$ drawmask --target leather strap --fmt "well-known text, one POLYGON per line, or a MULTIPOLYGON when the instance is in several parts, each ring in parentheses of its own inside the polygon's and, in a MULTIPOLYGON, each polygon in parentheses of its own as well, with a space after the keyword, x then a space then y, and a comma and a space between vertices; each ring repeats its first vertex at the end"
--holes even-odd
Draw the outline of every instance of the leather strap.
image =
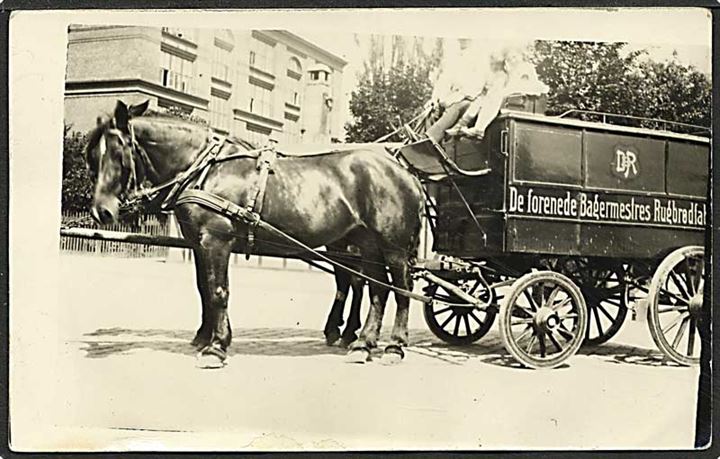
MULTIPOLYGON (((274 149, 269 149, 261 152, 256 163, 256 168, 259 173, 252 192, 250 193, 246 209, 261 217, 268 177, 272 169, 272 165, 276 159, 277 155, 274 149)), ((255 231, 257 224, 248 225, 248 230, 246 246, 246 261, 251 256, 255 240, 255 231)))

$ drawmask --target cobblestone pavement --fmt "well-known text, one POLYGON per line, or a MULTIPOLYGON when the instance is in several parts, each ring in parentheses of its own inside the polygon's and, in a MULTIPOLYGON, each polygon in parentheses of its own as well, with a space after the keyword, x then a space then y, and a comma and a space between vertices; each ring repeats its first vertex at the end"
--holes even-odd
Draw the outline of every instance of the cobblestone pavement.
MULTIPOLYGON (((14 436, 16 445, 31 444, 50 449, 147 449, 276 450, 397 449, 613 448, 688 448, 692 443, 698 369, 681 367, 665 362, 652 345, 645 323, 628 321, 614 340, 593 350, 583 350, 560 369, 537 371, 521 368, 504 351, 496 328, 474 345, 459 348, 444 344, 425 328, 417 303, 411 309, 411 343, 404 363, 390 368, 373 361, 361 366, 343 363, 344 349, 326 346, 321 332, 334 291, 332 277, 315 272, 232 268, 230 312, 235 334, 227 365, 223 370, 198 370, 194 364, 194 350, 189 344, 199 323, 199 306, 192 265, 141 260, 120 260, 66 255, 62 257, 63 278, 56 377, 46 380, 46 390, 54 394, 41 419, 53 426, 39 435, 14 436)), ((389 304, 385 325, 391 324, 394 307, 389 304)))

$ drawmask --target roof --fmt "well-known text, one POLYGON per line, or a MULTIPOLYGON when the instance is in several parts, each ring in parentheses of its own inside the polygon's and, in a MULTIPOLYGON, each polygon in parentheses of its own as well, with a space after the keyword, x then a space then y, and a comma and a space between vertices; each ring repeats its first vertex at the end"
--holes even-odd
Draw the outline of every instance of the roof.
POLYGON ((550 124, 589 129, 636 134, 655 137, 666 138, 689 141, 699 143, 710 144, 710 138, 662 130, 657 130, 645 128, 623 126, 599 122, 586 121, 556 116, 549 116, 511 110, 502 109, 498 118, 508 118, 539 122, 550 124))

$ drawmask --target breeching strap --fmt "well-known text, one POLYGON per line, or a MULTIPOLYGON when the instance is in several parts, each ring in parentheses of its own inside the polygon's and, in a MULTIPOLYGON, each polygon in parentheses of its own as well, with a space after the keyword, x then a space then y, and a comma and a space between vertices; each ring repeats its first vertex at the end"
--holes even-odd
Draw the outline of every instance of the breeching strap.
POLYGON ((188 203, 200 205, 218 213, 232 220, 239 220, 249 225, 259 227, 282 237, 297 246, 338 268, 375 284, 391 290, 409 298, 426 303, 433 301, 429 297, 419 294, 379 281, 334 260, 317 251, 295 238, 261 219, 259 214, 235 204, 228 200, 207 191, 193 189, 189 189, 182 192, 176 201, 177 205, 188 203))

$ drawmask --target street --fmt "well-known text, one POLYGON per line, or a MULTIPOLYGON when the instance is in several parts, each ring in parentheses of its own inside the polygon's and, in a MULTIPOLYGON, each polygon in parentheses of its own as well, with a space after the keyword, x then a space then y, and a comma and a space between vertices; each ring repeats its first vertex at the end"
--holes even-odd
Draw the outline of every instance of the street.
MULTIPOLYGON (((645 323, 628 320, 617 337, 595 350, 583 350, 560 369, 539 371, 520 368, 503 350, 496 324, 488 335, 472 346, 457 349, 444 344, 427 330, 419 303, 411 303, 410 346, 403 364, 387 368, 376 360, 359 366, 343 362, 344 350, 325 346, 322 331, 334 292, 333 277, 317 271, 231 267, 230 310, 234 338, 226 368, 219 370, 196 369, 194 350, 189 344, 199 323, 200 304, 191 263, 109 258, 63 254, 60 259, 62 274, 59 366, 63 377, 50 383, 58 402, 48 409, 48 417, 57 427, 54 435, 44 437, 45 446, 95 450, 140 449, 189 450, 312 450, 443 449, 692 448, 698 368, 683 368, 663 361, 653 344, 645 323)), ((383 336, 389 332, 394 314, 394 301, 389 301, 383 336)))

